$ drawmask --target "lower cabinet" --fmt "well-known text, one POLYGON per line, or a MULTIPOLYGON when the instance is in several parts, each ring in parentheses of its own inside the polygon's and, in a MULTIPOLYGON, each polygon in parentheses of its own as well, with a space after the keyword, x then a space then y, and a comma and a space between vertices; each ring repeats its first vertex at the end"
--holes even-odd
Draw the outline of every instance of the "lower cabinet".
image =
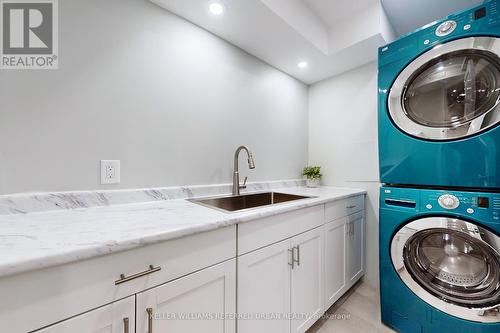
POLYGON ((292 246, 294 257, 294 264, 291 268, 291 314, 294 316, 291 321, 291 333, 303 333, 312 326, 323 313, 323 243, 324 239, 323 228, 319 227, 310 231, 292 238, 292 246))
POLYGON ((350 231, 348 234, 347 243, 347 248, 348 280, 347 278, 349 288, 361 278, 365 271, 364 254, 364 247, 365 237, 364 232, 365 228, 364 223, 364 212, 360 212, 355 214, 348 216, 348 227, 350 231))
POLYGON ((228 261, 202 270, 127 298, 99 308, 38 331, 37 333, 177 333, 195 332, 218 333, 235 333, 236 291, 236 260, 228 261))
POLYGON ((364 253, 364 239, 365 237, 364 212, 362 211, 325 224, 324 228, 325 232, 325 250, 324 254, 325 258, 325 271, 324 275, 325 279, 325 292, 324 309, 326 310, 330 307, 351 287, 363 276, 365 270, 364 253))
POLYGON ((316 320, 316 316, 321 315, 323 310, 322 279, 323 236, 322 227, 310 231, 244 255, 238 258, 238 333, 276 333, 305 332, 316 320))
POLYGON ((324 306, 325 310, 331 307, 343 294, 347 289, 347 248, 348 228, 347 217, 345 217, 328 223, 324 225, 325 233, 325 250, 324 254, 325 260, 325 280, 325 295, 324 306))
MULTIPOLYGON (((304 333, 355 283, 363 276, 365 269, 364 245, 365 239, 364 211, 351 212, 362 207, 363 196, 329 204, 325 213, 324 206, 318 206, 283 216, 260 221, 252 227, 249 223, 242 232, 238 231, 237 236, 246 245, 244 254, 237 256, 236 239, 230 229, 221 240, 232 238, 234 246, 218 247, 219 242, 215 241, 207 245, 200 242, 205 252, 215 248, 214 254, 203 254, 198 250, 189 257, 181 252, 169 261, 162 270, 164 278, 155 284, 149 280, 156 276, 138 275, 117 289, 129 287, 130 293, 116 298, 120 300, 34 331, 40 333, 182 333, 191 332, 224 333, 304 333), (335 219, 324 224, 325 217, 335 219), (210 265, 211 261, 220 263, 201 269, 210 265), (340 217, 348 211, 351 215, 340 217), (178 273, 172 275, 173 268, 178 273)), ((78 297, 65 296, 65 304, 78 297)), ((12 333, 25 332, 29 330, 13 329, 12 333)))
POLYGON ((290 281, 292 257, 290 240, 285 240, 276 244, 268 246, 242 256, 238 257, 238 309, 239 317, 237 322, 238 328, 238 333, 253 333, 257 332, 290 333, 290 321, 282 316, 290 314, 290 281))
POLYGON ((135 295, 127 298, 88 312, 41 330, 36 333, 105 333, 131 333, 135 332, 135 295))
POLYGON ((236 265, 234 259, 229 261, 200 271, 141 293, 137 294, 137 333, 180 333, 193 332, 216 333, 235 333, 235 320, 231 317, 236 311, 236 265))

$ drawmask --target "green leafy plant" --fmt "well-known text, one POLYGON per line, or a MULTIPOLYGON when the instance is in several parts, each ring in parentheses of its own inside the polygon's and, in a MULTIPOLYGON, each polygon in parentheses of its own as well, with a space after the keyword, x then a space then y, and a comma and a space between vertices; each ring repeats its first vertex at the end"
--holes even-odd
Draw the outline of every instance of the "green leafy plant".
POLYGON ((303 168, 302 175, 304 176, 308 179, 322 179, 321 168, 320 166, 308 166, 303 168))

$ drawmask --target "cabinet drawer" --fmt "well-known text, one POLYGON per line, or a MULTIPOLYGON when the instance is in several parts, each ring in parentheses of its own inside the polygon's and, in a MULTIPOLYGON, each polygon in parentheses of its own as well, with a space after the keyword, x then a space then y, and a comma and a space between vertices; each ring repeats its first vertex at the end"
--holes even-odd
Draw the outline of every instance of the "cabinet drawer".
POLYGON ((364 202, 366 196, 362 195, 357 196, 325 204, 325 222, 329 222, 348 215, 364 210, 364 202))
POLYGON ((102 307, 72 318, 35 332, 38 333, 61 333, 98 332, 121 333, 126 332, 132 332, 135 327, 135 297, 131 296, 127 298, 102 307))
POLYGON ((207 267, 235 257, 236 251, 236 226, 228 227, 113 254, 69 264, 26 273, 0 279, 0 293, 2 297, 0 304, 0 327, 9 327, 11 333, 26 332, 40 328, 123 298, 207 267), (120 284, 114 285, 122 273, 127 277, 149 270, 149 264, 161 269, 120 284))
POLYGON ((249 252, 294 236, 301 233, 319 226, 323 224, 324 218, 324 205, 320 205, 311 207, 269 217, 258 220, 242 223, 238 225, 238 255, 244 254, 249 252))

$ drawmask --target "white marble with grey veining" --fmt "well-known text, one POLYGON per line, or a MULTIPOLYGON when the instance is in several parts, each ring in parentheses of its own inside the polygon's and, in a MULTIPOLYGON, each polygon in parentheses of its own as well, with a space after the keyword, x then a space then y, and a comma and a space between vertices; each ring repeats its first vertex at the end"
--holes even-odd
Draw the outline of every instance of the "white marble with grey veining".
POLYGON ((253 220, 348 197, 365 193, 365 190, 328 187, 313 189, 302 187, 285 187, 277 190, 282 192, 316 197, 281 204, 232 213, 227 213, 199 205, 183 199, 161 200, 84 208, 64 209, 17 214, 0 215, 0 277, 68 263, 143 246, 253 220))
MULTIPOLYGON (((26 193, 7 195, 0 195, 0 215, 11 214, 24 214, 32 212, 84 208, 122 204, 189 198, 205 196, 211 196, 230 192, 232 188, 232 184, 216 184, 214 185, 201 185, 177 187, 171 187, 140 189, 93 191, 26 193)), ((305 185, 304 180, 296 179, 291 180, 286 180, 262 182, 254 182, 248 183, 246 191, 256 191, 271 190, 275 188, 279 188, 305 185)))

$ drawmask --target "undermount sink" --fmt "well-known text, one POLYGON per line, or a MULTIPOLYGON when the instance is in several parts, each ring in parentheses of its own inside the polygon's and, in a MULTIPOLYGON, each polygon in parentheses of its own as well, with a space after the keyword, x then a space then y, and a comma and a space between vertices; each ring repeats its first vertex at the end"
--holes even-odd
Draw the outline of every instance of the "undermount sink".
POLYGON ((298 200, 305 199, 314 197, 274 192, 261 192, 263 193, 246 194, 235 196, 216 197, 196 199, 190 199, 189 201, 208 207, 230 212, 240 211, 242 210, 272 205, 298 200))

